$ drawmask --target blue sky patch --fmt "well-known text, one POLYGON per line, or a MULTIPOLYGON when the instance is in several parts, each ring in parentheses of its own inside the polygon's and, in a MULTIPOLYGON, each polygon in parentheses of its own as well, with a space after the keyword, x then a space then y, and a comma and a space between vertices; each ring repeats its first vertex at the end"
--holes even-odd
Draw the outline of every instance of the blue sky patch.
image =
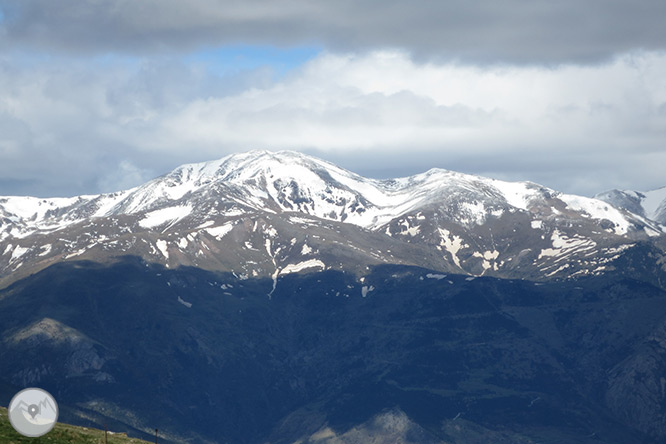
POLYGON ((276 77, 281 77, 315 57, 321 52, 321 48, 309 47, 302 47, 282 48, 266 46, 236 45, 202 50, 184 57, 184 62, 188 64, 193 63, 200 63, 204 65, 213 73, 223 76, 266 67, 271 69, 276 77))

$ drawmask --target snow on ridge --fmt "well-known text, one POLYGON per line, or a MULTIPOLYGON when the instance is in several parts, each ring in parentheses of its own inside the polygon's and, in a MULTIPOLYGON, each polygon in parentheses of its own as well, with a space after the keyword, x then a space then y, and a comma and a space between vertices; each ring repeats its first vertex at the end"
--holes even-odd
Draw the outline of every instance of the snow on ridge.
POLYGON ((625 234, 629 231, 631 224, 621 212, 610 204, 601 200, 574 195, 566 194, 562 194, 557 197, 566 204, 568 208, 581 213, 589 215, 590 218, 601 220, 605 219, 613 222, 614 226, 613 230, 615 234, 621 235, 625 234))
POLYGON ((112 214, 114 209, 128 196, 132 194, 137 188, 133 188, 128 190, 127 190, 109 194, 104 194, 100 195, 95 198, 95 202, 97 205, 97 209, 93 215, 93 217, 103 217, 112 214))
POLYGON ((646 217, 655 221, 662 213, 666 213, 666 186, 658 189, 640 193, 644 196, 641 200, 641 204, 645 212, 646 217))
POLYGON ((182 219, 191 213, 193 209, 191 205, 179 205, 160 209, 147 213, 142 220, 139 221, 139 225, 143 228, 151 229, 162 225, 168 222, 174 223, 182 219))
MULTIPOLYGON (((242 206, 270 212, 274 202, 285 211, 299 211, 301 215, 340 221, 373 230, 382 229, 385 224, 425 205, 438 203, 445 196, 462 195, 461 223, 483 224, 489 215, 501 214, 505 206, 527 211, 531 201, 542 198, 541 188, 529 182, 509 182, 435 168, 410 177, 381 180, 366 178, 325 161, 296 152, 251 151, 230 155, 214 161, 181 165, 170 173, 130 190, 109 194, 51 199, 19 197, 0 198, 0 213, 11 219, 16 216, 17 231, 7 235, 26 236, 37 230, 56 230, 85 219, 91 214, 95 217, 124 214, 135 214, 142 218, 142 212, 148 210, 138 225, 148 229, 179 220, 194 210, 181 200, 190 193, 199 192, 214 181, 227 183, 234 191, 232 198, 242 206), (61 215, 45 217, 50 209, 61 211, 61 215), (90 205, 85 211, 76 212, 78 207, 90 205)), ((594 199, 562 194, 558 195, 570 208, 594 219, 607 219, 615 223, 615 234, 626 234, 632 225, 622 213, 594 199)), ((666 188, 645 194, 644 204, 654 212, 661 208, 666 212, 666 188)))
POLYGON ((531 199, 535 195, 535 191, 529 188, 529 182, 507 182, 493 179, 491 182, 494 187, 500 192, 508 204, 514 207, 525 211, 528 209, 528 205, 531 199))
MULTIPOLYGON (((84 199, 84 196, 80 196, 68 198, 42 198, 27 196, 7 196, 5 197, 0 197, 0 208, 11 215, 23 219, 33 219, 38 221, 44 218, 47 212, 57 210, 68 207, 84 199)), ((85 196, 88 200, 98 196, 85 196)))
POLYGON ((86 220, 91 217, 107 216, 112 210, 131 190, 117 193, 97 195, 85 195, 61 198, 41 198, 29 196, 12 196, 0 197, 0 214, 12 222, 0 237, 5 237, 24 238, 36 232, 46 233, 60 230, 72 225, 86 220))
POLYGON ((650 226, 645 229, 649 236, 657 236, 666 231, 663 226, 666 222, 666 187, 644 192, 629 190, 622 190, 614 189, 596 195, 595 198, 608 203, 619 209, 628 211, 642 223, 650 226))

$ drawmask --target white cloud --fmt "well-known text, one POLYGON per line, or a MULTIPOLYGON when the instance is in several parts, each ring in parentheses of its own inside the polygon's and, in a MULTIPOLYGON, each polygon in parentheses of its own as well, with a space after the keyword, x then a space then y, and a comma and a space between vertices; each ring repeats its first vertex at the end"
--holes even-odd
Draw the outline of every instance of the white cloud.
POLYGON ((120 162, 117 167, 100 177, 97 184, 100 191, 105 192, 111 192, 121 190, 129 189, 142 184, 155 177, 155 172, 148 169, 143 169, 136 166, 130 162, 125 160, 120 162))
POLYGON ((586 66, 565 65, 552 68, 518 67, 474 67, 456 64, 417 63, 404 53, 383 51, 356 55, 323 54, 279 80, 272 82, 258 72, 248 72, 244 82, 235 77, 220 77, 174 60, 115 63, 106 68, 81 64, 37 65, 5 63, 0 70, 0 127, 22 128, 0 136, 0 152, 12 158, 0 166, 4 178, 25 170, 24 178, 43 169, 40 179, 47 187, 81 193, 133 185, 150 171, 162 172, 182 162, 215 159, 231 152, 257 148, 315 151, 358 172, 405 174, 436 166, 512 179, 531 180, 567 191, 591 194, 615 186, 638 188, 654 187, 666 184, 660 169, 649 166, 666 161, 666 148, 663 143, 666 132, 666 54, 645 53, 622 56, 604 65, 586 66), (81 178, 75 182, 61 178, 65 166, 81 178), (17 154, 17 147, 30 151, 30 156, 17 154), (109 173, 109 165, 120 165, 118 172, 109 173))

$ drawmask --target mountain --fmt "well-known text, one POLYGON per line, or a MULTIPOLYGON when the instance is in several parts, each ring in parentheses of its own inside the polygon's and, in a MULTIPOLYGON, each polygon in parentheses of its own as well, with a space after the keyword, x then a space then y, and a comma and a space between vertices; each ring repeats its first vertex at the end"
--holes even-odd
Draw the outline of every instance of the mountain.
POLYGON ((659 189, 646 192, 613 190, 598 194, 595 198, 602 200, 611 204, 618 208, 622 208, 656 222, 662 225, 666 225, 666 186, 659 189))
POLYGON ((110 194, 51 199, 24 197, 0 197, 0 398, 8 401, 20 388, 39 385, 56 397, 63 422, 111 427, 148 440, 156 427, 167 442, 214 443, 522 443, 547 442, 603 443, 658 443, 666 439, 666 229, 646 197, 632 207, 620 199, 594 199, 561 193, 530 182, 513 183, 437 169, 406 178, 377 180, 362 177, 324 161, 293 152, 254 151, 200 164, 184 165, 139 187, 110 194))
MULTIPOLYGON (((436 169, 412 177, 387 180, 367 179, 321 160, 293 152, 254 151, 207 163, 184 165, 167 174, 134 189, 111 194, 59 199, 20 197, 0 197, 0 283, 6 285, 58 261, 88 259, 99 261, 128 253, 165 266, 191 265, 213 271, 230 271, 242 276, 273 277, 306 268, 348 270, 362 276, 368 265, 395 263, 425 267, 438 271, 509 278, 560 279, 600 273, 617 268, 616 262, 636 250, 650 250, 650 254, 661 255, 664 226, 646 216, 596 199, 564 194, 529 182, 512 183, 436 169)), ((662 269, 655 266, 648 272, 661 279, 662 269)))
POLYGON ((107 265, 83 261, 58 263, 0 292, 0 374, 7 385, 7 399, 22 386, 41 386, 58 400, 63 422, 104 425, 147 439, 156 427, 171 442, 291 443, 366 442, 364 435, 383 442, 440 443, 497 442, 658 443, 666 436, 665 395, 659 388, 666 366, 666 292, 646 283, 613 276, 595 276, 564 282, 537 283, 528 281, 438 274, 426 269, 396 265, 377 265, 360 281, 351 274, 333 270, 286 274, 269 299, 270 278, 240 279, 230 274, 183 267, 171 270, 133 257, 107 265))

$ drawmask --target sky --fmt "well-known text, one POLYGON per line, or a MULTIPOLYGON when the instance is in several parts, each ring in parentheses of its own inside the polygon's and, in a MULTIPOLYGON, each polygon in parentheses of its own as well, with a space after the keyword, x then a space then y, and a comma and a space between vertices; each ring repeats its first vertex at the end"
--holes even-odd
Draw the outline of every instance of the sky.
POLYGON ((664 0, 481 0, 473 2, 458 0, 187 0, 0 0, 0 195, 69 196, 110 192, 133 187, 183 164, 211 160, 252 149, 293 150, 316 156, 368 177, 383 178, 412 175, 435 167, 507 180, 529 180, 560 191, 590 196, 612 188, 648 191, 666 185, 666 9, 664 0))

